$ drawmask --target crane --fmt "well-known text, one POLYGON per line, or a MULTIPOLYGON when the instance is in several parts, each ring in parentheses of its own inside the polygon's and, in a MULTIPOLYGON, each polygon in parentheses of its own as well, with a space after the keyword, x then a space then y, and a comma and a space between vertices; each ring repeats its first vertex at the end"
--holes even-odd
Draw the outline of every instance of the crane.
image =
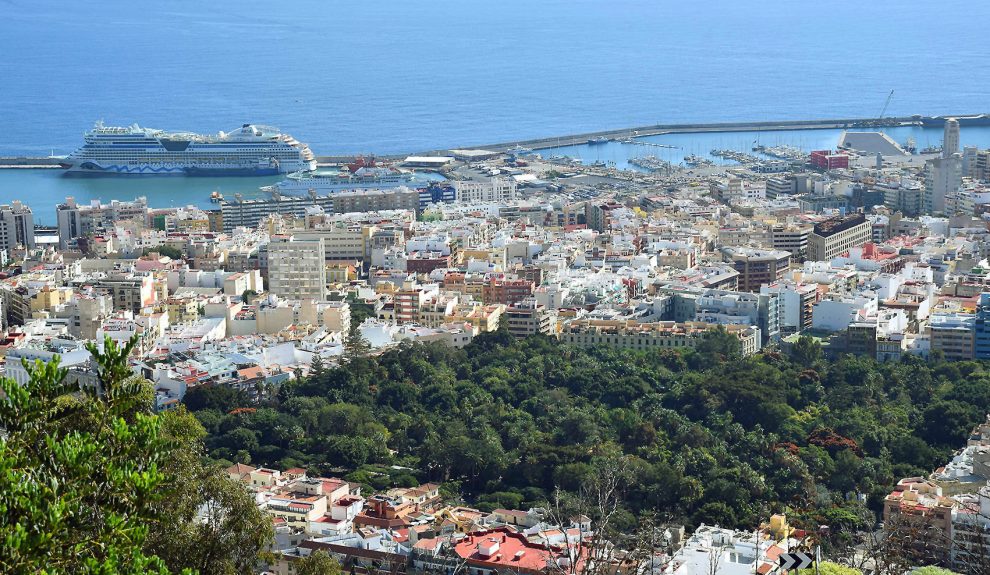
POLYGON ((887 97, 882 109, 878 117, 877 122, 878 126, 882 126, 883 118, 893 96, 895 90, 891 90, 887 97))

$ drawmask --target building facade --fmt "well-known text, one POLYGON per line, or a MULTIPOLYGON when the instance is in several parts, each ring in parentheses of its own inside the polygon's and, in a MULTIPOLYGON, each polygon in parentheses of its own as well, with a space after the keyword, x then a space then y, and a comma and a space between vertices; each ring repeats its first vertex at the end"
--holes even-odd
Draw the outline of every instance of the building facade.
POLYGON ((35 239, 33 213, 31 208, 16 200, 9 205, 0 206, 0 250, 5 251, 9 257, 12 249, 19 247, 31 249, 35 247, 35 239))
POLYGON ((270 291, 280 297, 303 300, 307 299, 324 300, 326 293, 326 275, 325 246, 322 238, 308 239, 299 239, 292 236, 274 236, 268 247, 268 283, 270 291))
POLYGON ((823 221, 815 225, 808 243, 808 259, 814 261, 828 261, 841 254, 850 248, 862 245, 870 240, 872 228, 869 222, 862 213, 855 213, 844 216, 840 216, 823 221))

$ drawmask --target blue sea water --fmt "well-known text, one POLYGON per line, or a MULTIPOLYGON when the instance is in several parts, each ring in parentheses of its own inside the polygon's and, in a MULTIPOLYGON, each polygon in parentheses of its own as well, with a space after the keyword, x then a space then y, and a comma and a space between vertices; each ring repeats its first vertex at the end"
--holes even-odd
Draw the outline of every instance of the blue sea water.
MULTIPOLYGON (((145 2, 130 1, 0 0, 0 155, 70 153, 94 121, 209 132, 228 130, 246 122, 273 124, 311 145, 316 153, 398 153, 656 123, 733 121, 877 116, 890 90, 895 90, 887 115, 990 112, 990 60, 986 59, 985 24, 990 16, 990 3, 959 0, 908 2, 893 0, 819 2, 712 0, 701 2, 661 0, 403 0, 373 2, 236 0, 145 2)), ((146 193, 155 205, 191 198, 205 197, 217 183, 174 182, 167 184, 112 184, 110 192, 93 183, 86 193, 100 195, 146 193), (181 192, 156 201, 157 185, 181 192)), ((59 199, 82 185, 25 174, 0 176, 0 201, 38 198, 42 187, 59 199)))
POLYGON ((888 115, 990 112, 990 61, 986 57, 986 23, 990 17, 990 3, 967 0, 912 2, 893 0, 812 2, 715 0, 398 0, 377 2, 222 0, 171 0, 167 2, 35 0, 0 0, 0 155, 69 153, 94 121, 213 132, 249 122, 273 124, 311 144, 316 152, 405 152, 663 122, 750 120, 876 116, 891 89, 895 91, 888 115))

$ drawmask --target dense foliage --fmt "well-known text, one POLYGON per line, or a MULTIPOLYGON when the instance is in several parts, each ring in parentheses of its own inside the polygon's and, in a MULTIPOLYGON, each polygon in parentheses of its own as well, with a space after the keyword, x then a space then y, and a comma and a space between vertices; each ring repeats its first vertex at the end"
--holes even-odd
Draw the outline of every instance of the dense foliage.
POLYGON ((225 388, 200 388, 189 392, 187 403, 208 432, 207 446, 213 458, 286 468, 300 465, 318 473, 336 474, 377 487, 438 480, 481 508, 524 507, 545 501, 556 486, 574 491, 606 454, 625 453, 637 477, 626 494, 624 516, 630 524, 635 516, 654 509, 692 523, 750 526, 783 509, 813 525, 828 524, 837 532, 862 528, 873 521, 855 502, 860 495, 874 511, 899 477, 925 473, 943 463, 990 408, 990 368, 980 362, 927 362, 913 357, 887 364, 852 356, 825 363, 815 342, 803 338, 788 357, 772 351, 743 359, 735 340, 723 332, 713 334, 695 350, 628 351, 605 347, 583 351, 540 336, 517 341, 503 331, 481 336, 462 351, 437 345, 405 345, 377 356, 356 357, 340 368, 316 365, 310 378, 288 385, 260 405, 251 404, 246 395, 225 388))
POLYGON ((148 382, 131 375, 127 360, 136 340, 120 348, 108 337, 102 350, 90 345, 97 369, 98 386, 84 386, 71 382, 56 361, 29 365, 30 379, 23 385, 0 377, 0 548, 0 573, 84 574, 103 575, 183 572, 209 574, 252 573, 260 551, 270 542, 271 524, 259 511, 248 493, 202 457, 203 427, 183 409, 159 416, 151 413, 151 390, 148 382))

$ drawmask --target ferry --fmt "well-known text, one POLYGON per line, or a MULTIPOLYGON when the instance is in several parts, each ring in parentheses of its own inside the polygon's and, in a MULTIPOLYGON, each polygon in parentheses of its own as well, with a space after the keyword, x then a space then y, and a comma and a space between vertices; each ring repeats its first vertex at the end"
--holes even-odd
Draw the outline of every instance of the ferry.
POLYGON ((110 127, 99 121, 93 129, 85 133, 83 146, 59 162, 68 175, 123 175, 256 176, 284 174, 316 168, 315 156, 307 145, 273 127, 247 124, 228 133, 220 132, 215 135, 203 135, 187 132, 168 132, 163 130, 143 128, 136 124, 126 127, 110 127))
POLYGON ((361 167, 352 172, 348 170, 337 171, 333 170, 307 171, 289 174, 286 180, 260 189, 265 192, 289 196, 303 196, 310 192, 324 195, 338 191, 362 189, 385 189, 401 187, 423 188, 436 179, 413 172, 403 172, 393 168, 375 167, 361 167))

